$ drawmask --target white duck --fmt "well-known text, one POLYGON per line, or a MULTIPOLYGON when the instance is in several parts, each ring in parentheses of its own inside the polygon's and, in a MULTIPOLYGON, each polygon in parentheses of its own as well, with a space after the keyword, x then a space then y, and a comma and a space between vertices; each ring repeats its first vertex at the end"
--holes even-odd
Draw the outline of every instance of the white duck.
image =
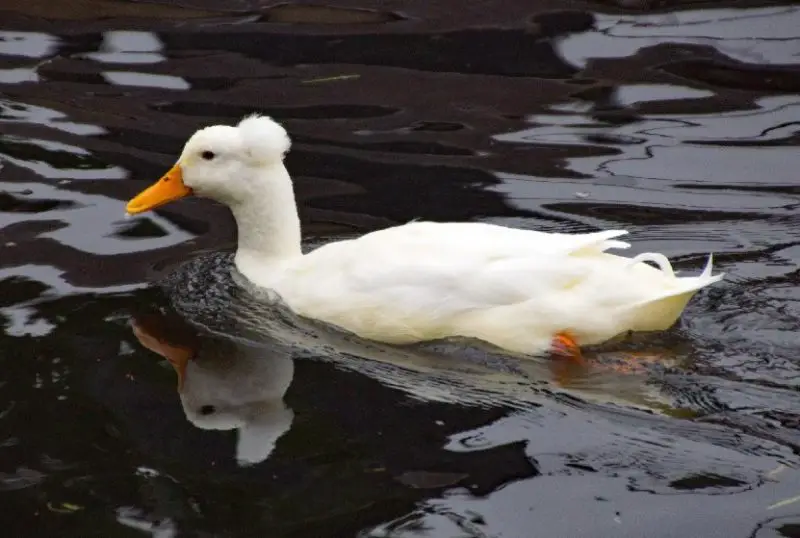
POLYGON ((323 321, 369 339, 398 345, 457 336, 476 338, 517 354, 538 354, 551 349, 579 358, 579 345, 599 344, 625 332, 663 330, 674 324, 694 292, 721 279, 723 274, 711 275, 711 257, 700 276, 677 277, 665 255, 647 252, 630 259, 605 252, 609 249, 630 247, 616 238, 628 232, 613 230, 582 234, 547 233, 482 223, 449 223, 415 222, 324 245, 304 255, 301 251, 301 231, 291 179, 282 161, 291 144, 284 128, 266 116, 250 116, 235 126, 216 125, 199 130, 190 138, 176 164, 163 178, 128 202, 127 213, 139 214, 192 193, 219 201, 231 208, 239 233, 235 264, 240 273, 256 286, 277 292, 289 307, 302 316, 323 321))

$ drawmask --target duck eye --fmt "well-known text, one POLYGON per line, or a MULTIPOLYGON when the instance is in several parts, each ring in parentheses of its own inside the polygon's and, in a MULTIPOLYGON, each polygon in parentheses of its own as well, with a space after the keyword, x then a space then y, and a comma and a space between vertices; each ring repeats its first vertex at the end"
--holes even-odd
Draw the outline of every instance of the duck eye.
POLYGON ((204 160, 208 160, 209 161, 215 158, 215 153, 211 151, 202 151, 201 156, 204 160))

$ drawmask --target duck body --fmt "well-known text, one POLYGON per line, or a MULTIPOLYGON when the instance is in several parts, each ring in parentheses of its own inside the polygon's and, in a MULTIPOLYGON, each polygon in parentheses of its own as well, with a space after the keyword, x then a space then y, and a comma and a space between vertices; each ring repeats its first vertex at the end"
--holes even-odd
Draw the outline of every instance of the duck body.
POLYGON ((583 345, 597 344, 627 331, 663 330, 675 323, 692 294, 715 278, 708 273, 698 277, 676 278, 669 267, 656 268, 644 262, 650 257, 635 261, 605 252, 614 248, 625 248, 629 245, 615 239, 627 232, 615 230, 584 234, 553 234, 480 223, 416 222, 376 232, 351 240, 332 243, 264 272, 243 267, 245 276, 258 286, 275 290, 293 311, 303 316, 322 320, 367 338, 399 345, 457 336, 476 338, 519 354, 546 352, 555 334, 567 332, 583 345))
POLYGON ((630 259, 607 251, 630 247, 618 238, 628 232, 613 230, 582 234, 547 233, 483 223, 413 222, 351 239, 330 243, 303 255, 300 249, 300 227, 290 178, 281 161, 290 144, 284 129, 268 118, 254 117, 243 120, 237 127, 213 126, 198 132, 188 142, 177 164, 161 181, 129 202, 128 211, 136 214, 191 192, 215 198, 230 206, 239 229, 239 244, 235 259, 237 270, 256 286, 274 291, 296 314, 325 322, 370 339, 397 345, 453 337, 473 337, 515 353, 536 354, 547 351, 556 335, 567 334, 582 345, 598 344, 625 332, 663 330, 674 324, 695 292, 723 278, 711 273, 711 259, 700 276, 676 277, 668 260, 662 254, 646 253, 630 259))

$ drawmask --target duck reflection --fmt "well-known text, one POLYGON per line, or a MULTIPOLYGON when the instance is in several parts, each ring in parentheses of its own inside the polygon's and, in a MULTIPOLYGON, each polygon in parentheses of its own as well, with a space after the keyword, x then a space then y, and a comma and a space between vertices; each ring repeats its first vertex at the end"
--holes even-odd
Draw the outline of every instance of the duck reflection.
POLYGON ((251 318, 237 318, 234 330, 226 331, 224 337, 203 332, 201 336, 173 326, 180 317, 162 315, 136 316, 132 324, 134 334, 143 346, 167 359, 177 374, 179 396, 185 416, 196 427, 207 430, 237 430, 236 460, 241 465, 250 465, 270 458, 278 440, 292 428, 294 413, 283 401, 294 374, 293 359, 308 356, 314 360, 332 363, 338 369, 359 373, 418 401, 447 403, 471 407, 535 408, 564 394, 572 398, 572 405, 602 409, 609 403, 683 417, 688 411, 681 406, 674 407, 674 394, 662 390, 661 383, 647 383, 647 355, 634 359, 630 356, 617 365, 599 354, 586 364, 542 359, 517 360, 482 349, 465 347, 456 343, 425 347, 396 347, 363 342, 343 334, 305 325, 296 326, 270 319, 266 314, 258 317, 258 326, 245 329, 251 318))
POLYGON ((133 333, 142 345, 165 358, 177 373, 178 391, 182 407, 187 419, 196 427, 207 430, 237 430, 236 459, 240 465, 251 465, 266 460, 274 450, 277 442, 291 427, 295 413, 285 405, 283 398, 292 381, 295 366, 288 350, 275 343, 266 342, 259 346, 205 335, 200 339, 186 334, 168 339, 163 317, 151 315, 134 318, 131 322, 133 333))

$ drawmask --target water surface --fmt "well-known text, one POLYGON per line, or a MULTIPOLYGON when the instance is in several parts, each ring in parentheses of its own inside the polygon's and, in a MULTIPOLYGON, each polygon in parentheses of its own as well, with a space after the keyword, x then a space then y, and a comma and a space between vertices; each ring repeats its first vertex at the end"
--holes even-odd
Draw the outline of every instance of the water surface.
POLYGON ((798 356, 800 317, 800 151, 800 9, 789 2, 602 2, 552 3, 352 2, 341 8, 303 2, 270 5, 249 0, 146 3, 94 0, 58 5, 33 0, 0 7, 0 276, 3 354, 0 360, 0 484, 3 528, 9 536, 118 537, 467 537, 795 537, 800 536, 800 364, 798 356), (727 280, 699 294, 674 330, 592 351, 592 368, 577 369, 544 360, 522 361, 455 341, 400 349, 358 341, 247 301, 226 271, 236 232, 226 208, 194 198, 133 219, 124 219, 124 202, 170 167, 186 138, 201 125, 234 121, 256 110, 284 123, 296 142, 286 162, 295 181, 307 246, 416 219, 482 221, 550 231, 629 230, 633 253, 665 252, 682 272, 699 272, 709 251, 727 280))

